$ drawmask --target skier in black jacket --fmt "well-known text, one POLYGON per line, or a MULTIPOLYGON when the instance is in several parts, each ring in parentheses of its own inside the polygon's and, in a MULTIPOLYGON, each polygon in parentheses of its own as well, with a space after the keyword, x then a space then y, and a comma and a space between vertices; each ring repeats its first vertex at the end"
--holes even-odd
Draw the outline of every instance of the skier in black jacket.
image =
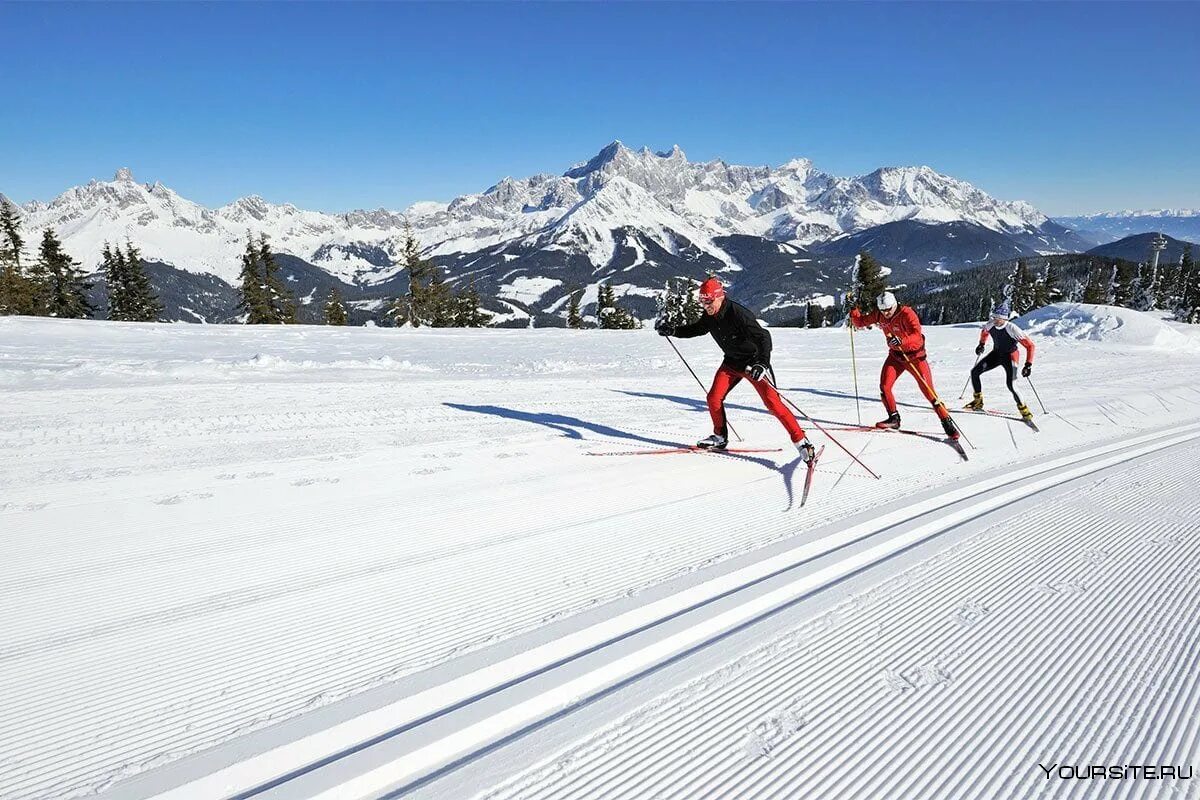
POLYGON ((710 333, 723 351, 724 359, 717 371, 707 395, 707 404, 713 424, 713 435, 696 443, 699 447, 719 450, 727 448, 728 430, 723 402, 730 390, 744 378, 748 379, 757 391, 766 407, 784 426, 803 460, 807 462, 813 458, 814 449, 795 417, 786 406, 774 386, 774 374, 770 364, 772 341, 769 332, 762 327, 749 309, 726 297, 723 285, 713 276, 700 284, 699 299, 705 313, 697 322, 676 327, 662 321, 655 326, 660 335, 690 338, 710 333))

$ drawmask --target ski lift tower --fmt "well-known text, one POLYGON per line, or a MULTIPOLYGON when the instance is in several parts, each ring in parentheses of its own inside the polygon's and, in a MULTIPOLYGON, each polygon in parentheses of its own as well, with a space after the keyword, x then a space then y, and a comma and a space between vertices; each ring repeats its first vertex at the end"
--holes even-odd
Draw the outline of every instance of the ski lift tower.
POLYGON ((1167 239, 1159 232, 1150 242, 1152 258, 1152 274, 1157 272, 1160 253, 1167 247, 1167 239))

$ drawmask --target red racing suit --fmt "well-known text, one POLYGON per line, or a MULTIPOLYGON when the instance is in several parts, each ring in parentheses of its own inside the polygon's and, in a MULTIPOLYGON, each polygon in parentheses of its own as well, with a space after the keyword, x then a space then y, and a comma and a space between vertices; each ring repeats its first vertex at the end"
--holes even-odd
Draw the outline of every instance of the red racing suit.
POLYGON ((857 329, 876 325, 880 327, 888 341, 889 354, 881 370, 880 379, 880 391, 885 408, 889 415, 897 413, 897 405, 892 391, 895 382, 902 372, 912 372, 923 394, 932 405, 940 418, 945 419, 950 414, 937 397, 931 372, 926 358, 925 339, 919 318, 911 307, 901 305, 889 320, 878 309, 864 314, 853 308, 850 314, 850 321, 857 329))

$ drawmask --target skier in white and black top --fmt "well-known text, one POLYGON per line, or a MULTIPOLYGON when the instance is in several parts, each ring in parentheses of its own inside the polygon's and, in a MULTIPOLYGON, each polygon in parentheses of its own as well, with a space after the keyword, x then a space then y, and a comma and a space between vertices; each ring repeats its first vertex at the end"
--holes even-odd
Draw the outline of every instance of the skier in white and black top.
POLYGON ((1011 310, 1009 304, 1005 302, 996 306, 987 325, 982 330, 975 352, 977 356, 983 354, 988 338, 992 340, 993 348, 989 354, 978 361, 970 373, 974 394, 973 400, 964 407, 969 410, 983 410, 984 404, 980 377, 983 373, 1000 366, 1005 368, 1007 386, 1017 403, 1017 408, 1023 419, 1031 420, 1033 415, 1029 408, 1023 403, 1014 386, 1019 360, 1018 346, 1024 348, 1026 355, 1025 364, 1021 371, 1022 377, 1028 377, 1032 370, 1035 345, 1028 335, 1010 320, 1011 310))

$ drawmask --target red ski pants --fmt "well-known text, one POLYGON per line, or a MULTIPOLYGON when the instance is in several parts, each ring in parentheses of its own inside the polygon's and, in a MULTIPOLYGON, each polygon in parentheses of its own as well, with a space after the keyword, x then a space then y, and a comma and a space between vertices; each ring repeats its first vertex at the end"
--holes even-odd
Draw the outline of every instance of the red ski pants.
POLYGON ((797 442, 803 439, 805 435, 797 420, 784 403, 778 392, 766 378, 756 381, 743 372, 722 364, 715 374, 712 385, 707 395, 707 404, 713 424, 714 433, 727 438, 728 428, 723 402, 729 392, 744 378, 754 386, 767 409, 777 418, 787 431, 792 441, 797 442))
POLYGON ((907 362, 902 354, 891 351, 882 368, 880 376, 880 390, 885 408, 890 415, 897 412, 897 404, 892 390, 897 378, 905 372, 919 374, 919 380, 914 374, 914 379, 928 401, 933 405, 939 417, 943 419, 949 416, 947 409, 939 401, 935 391, 931 372, 925 357, 908 357, 907 362))

